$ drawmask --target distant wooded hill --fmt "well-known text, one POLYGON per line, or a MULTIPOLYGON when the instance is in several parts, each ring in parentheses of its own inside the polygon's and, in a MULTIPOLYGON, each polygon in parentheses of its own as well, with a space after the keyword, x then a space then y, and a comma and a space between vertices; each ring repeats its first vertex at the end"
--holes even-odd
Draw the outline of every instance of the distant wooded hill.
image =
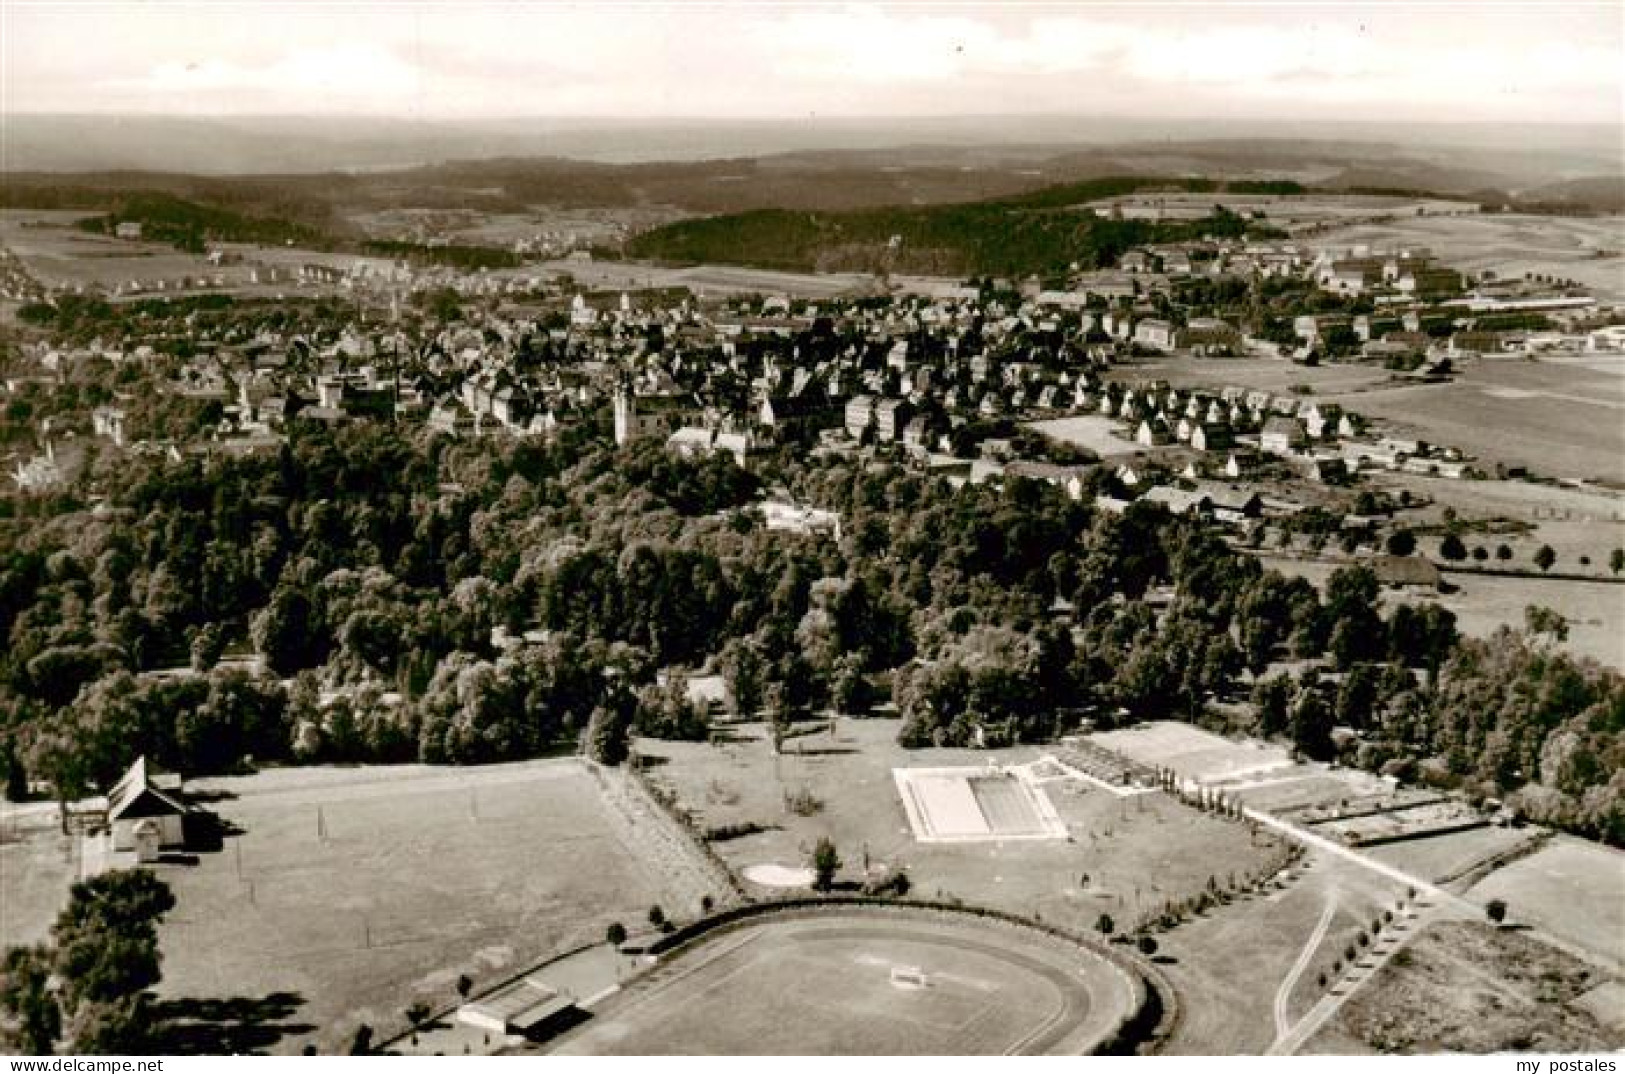
POLYGON ((644 232, 629 244, 628 252, 636 257, 675 262, 721 262, 795 271, 886 271, 957 275, 1058 275, 1075 264, 1085 269, 1110 265, 1128 248, 1145 243, 1186 241, 1206 236, 1278 235, 1269 227, 1215 207, 1214 214, 1199 220, 1160 222, 1103 218, 1081 207, 1087 203, 1149 189, 1199 193, 1303 194, 1297 182, 1226 182, 1204 179, 1153 177, 1111 177, 1048 188, 1020 196, 966 204, 875 208, 842 212, 755 211, 683 221, 644 232))

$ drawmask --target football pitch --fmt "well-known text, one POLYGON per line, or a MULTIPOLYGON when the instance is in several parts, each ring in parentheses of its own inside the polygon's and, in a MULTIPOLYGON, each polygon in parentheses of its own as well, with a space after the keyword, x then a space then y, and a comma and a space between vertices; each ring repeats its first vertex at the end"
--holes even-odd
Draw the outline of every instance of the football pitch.
POLYGON ((847 910, 773 918, 724 931, 655 968, 599 1010, 590 1022, 561 1040, 555 1051, 566 1054, 877 1055, 1081 1054, 1105 1039, 1131 1011, 1135 994, 1126 974, 1099 955, 1009 925, 937 915, 847 910))

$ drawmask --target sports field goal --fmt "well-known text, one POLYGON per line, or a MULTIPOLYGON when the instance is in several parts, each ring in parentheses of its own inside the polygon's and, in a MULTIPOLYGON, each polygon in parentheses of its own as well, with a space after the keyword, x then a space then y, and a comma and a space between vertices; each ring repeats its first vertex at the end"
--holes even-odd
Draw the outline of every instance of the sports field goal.
POLYGON ((893 965, 890 971, 891 982, 895 987, 921 989, 928 987, 929 983, 927 974, 918 966, 893 965))

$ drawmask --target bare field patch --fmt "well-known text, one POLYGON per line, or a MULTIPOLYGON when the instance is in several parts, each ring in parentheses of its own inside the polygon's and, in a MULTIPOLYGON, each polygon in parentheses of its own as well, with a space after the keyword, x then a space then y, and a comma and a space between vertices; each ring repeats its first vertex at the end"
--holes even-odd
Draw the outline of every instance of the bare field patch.
POLYGON ((1482 460, 1484 469, 1493 471, 1494 463, 1525 467, 1544 476, 1625 480, 1625 379, 1611 373, 1526 360, 1483 359, 1466 363, 1449 383, 1412 385, 1327 394, 1347 408, 1391 424, 1396 432, 1409 433, 1435 444, 1456 447, 1482 460))
POLYGON ((1139 444, 1121 434, 1119 421, 1102 415, 1076 415, 1068 417, 1028 423, 1030 428, 1066 443, 1089 450, 1102 457, 1138 453, 1141 449, 1139 444))

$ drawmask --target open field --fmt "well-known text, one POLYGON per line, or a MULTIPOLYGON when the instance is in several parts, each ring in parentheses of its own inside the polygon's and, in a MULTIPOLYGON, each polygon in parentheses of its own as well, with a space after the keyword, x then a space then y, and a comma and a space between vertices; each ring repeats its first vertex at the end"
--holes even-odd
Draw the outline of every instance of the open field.
MULTIPOLYGON (((1310 367, 1283 359, 1261 358, 1196 358, 1179 354, 1124 362, 1114 367, 1112 379, 1128 384, 1159 378, 1178 388, 1203 387, 1215 390, 1231 385, 1280 395, 1289 394, 1292 386, 1303 385, 1313 390, 1313 398, 1343 393, 1358 392, 1389 383, 1391 373, 1375 364, 1326 364, 1310 367)), ((1347 403, 1351 409, 1360 409, 1355 403, 1347 403)))
POLYGON ((1368 855, 1431 882, 1438 883, 1461 875, 1479 864, 1530 842, 1538 834, 1529 829, 1489 826, 1475 829, 1378 845, 1365 849, 1368 855))
POLYGON ((555 1050, 568 1054, 863 1055, 1081 1054, 1103 1039, 1128 1012, 1132 993, 1120 970, 1102 958, 1010 926, 931 914, 848 911, 767 920, 720 932, 633 983, 555 1050), (925 984, 894 980, 893 968, 921 971, 925 984), (794 996, 792 1017, 785 1003, 794 996))
POLYGON ((528 273, 567 274, 584 287, 599 289, 688 288, 702 296, 757 293, 786 295, 817 299, 824 299, 872 287, 872 278, 863 274, 803 274, 724 265, 706 265, 678 268, 628 261, 583 261, 561 260, 541 262, 527 268, 528 273))
POLYGON ((1276 1005, 1285 986, 1285 1015, 1295 1022, 1321 997, 1317 975, 1329 969, 1355 934, 1402 895, 1403 887, 1354 863, 1328 854, 1313 853, 1283 875, 1279 887, 1260 894, 1246 895, 1216 907, 1160 937, 1161 951, 1169 960, 1162 968, 1181 995, 1183 1019, 1167 1050, 1176 1054, 1262 1054, 1277 1036, 1276 1005), (1302 968, 1295 980, 1290 975, 1302 959, 1302 968))
POLYGON ((1516 931, 1499 930, 1477 922, 1444 921, 1429 926, 1350 998, 1305 1051, 1333 1050, 1350 1038, 1376 1051, 1409 1053, 1458 1052, 1477 1054, 1515 1050, 1558 1053, 1611 1051, 1625 1045, 1625 1035, 1604 1026, 1575 1000, 1607 980, 1598 971, 1571 956, 1516 931))
POLYGON ((1307 225, 1330 225, 1384 215, 1416 216, 1419 210, 1431 213, 1477 213, 1476 203, 1432 198, 1412 198, 1377 195, 1280 195, 1220 193, 1146 192, 1089 203, 1094 209, 1119 209, 1124 219, 1195 220, 1209 216, 1217 204, 1239 214, 1262 213, 1274 225, 1290 229, 1307 225))
POLYGON ((401 1026, 403 1008, 415 998, 442 1004, 454 998, 453 981, 466 972, 480 984, 569 947, 600 938, 611 920, 634 922, 667 897, 657 878, 626 850, 604 816, 598 788, 579 762, 560 760, 452 771, 415 766, 352 770, 285 770, 195 785, 224 796, 213 808, 243 831, 193 865, 162 866, 159 873, 174 889, 178 905, 162 930, 166 996, 258 998, 288 992, 302 999, 293 1016, 310 1034, 291 1034, 273 1047, 294 1052, 308 1038, 325 1051, 342 1048, 361 1022, 385 1035, 401 1026))
MULTIPOLYGON (((1430 506, 1402 511, 1395 516, 1395 525, 1439 527, 1446 509, 1454 510, 1460 522, 1468 525, 1460 537, 1468 550, 1482 545, 1492 558, 1466 561, 1473 568, 1495 570, 1505 567, 1518 571, 1538 570, 1533 558, 1540 545, 1549 545, 1557 555, 1554 571, 1610 579, 1609 555, 1613 548, 1625 547, 1625 496, 1608 491, 1511 480, 1458 481, 1417 475, 1384 473, 1372 476, 1372 485, 1398 494, 1408 489, 1414 499, 1430 506), (1502 532, 1473 531, 1471 522, 1494 522, 1502 532), (1508 545, 1513 559, 1503 562, 1492 557, 1500 544, 1508 545)), ((1437 555, 1441 536, 1419 536, 1418 549, 1441 563, 1446 562, 1437 555)))
POLYGON ((1173 721, 1153 721, 1090 736, 1095 743, 1147 765, 1170 768, 1183 778, 1209 783, 1234 780, 1247 776, 1286 769, 1294 765, 1286 748, 1257 741, 1233 741, 1189 724, 1173 721))
POLYGON ((1619 372, 1517 359, 1482 359, 1465 363, 1453 381, 1362 390, 1330 389, 1316 393, 1364 415, 1388 423, 1394 432, 1412 434, 1431 443, 1455 447, 1479 459, 1481 467, 1491 471, 1497 462, 1560 478, 1601 478, 1625 483, 1625 365, 1619 372))
POLYGON ((1137 453, 1143 449, 1134 441, 1121 435, 1118 431, 1121 423, 1112 418, 1096 414, 1081 414, 1072 416, 1028 423, 1030 428, 1063 442, 1092 451, 1103 458, 1113 456, 1137 453))
MULTIPOLYGON (((1469 636, 1488 636, 1503 624, 1522 627, 1525 608, 1532 604, 1556 610, 1570 622, 1569 637, 1560 647, 1577 656, 1592 658, 1605 665, 1625 670, 1625 587, 1603 582, 1584 582, 1555 579, 1452 573, 1446 579, 1457 591, 1428 597, 1456 614, 1458 630, 1469 636)), ((1320 586, 1342 563, 1269 556, 1261 556, 1262 565, 1290 576, 1301 576, 1320 586)), ((1381 602, 1384 614, 1396 603, 1410 599, 1384 591, 1381 602)))
POLYGON ((126 240, 79 231, 73 221, 94 214, 4 210, 0 212, 0 244, 10 249, 40 283, 52 288, 101 287, 109 289, 138 280, 144 287, 162 280, 172 285, 183 277, 223 277, 228 285, 247 284, 249 269, 245 265, 213 266, 201 255, 185 253, 164 244, 126 240))
POLYGON ((1482 901, 1501 897, 1508 905, 1508 921, 1530 923, 1560 939, 1608 960, 1617 968, 1625 971, 1625 852, 1568 836, 1559 836, 1539 851, 1496 871, 1470 890, 1470 898, 1482 901))
POLYGON ((61 833, 57 807, 51 803, 7 804, 0 805, 0 948, 43 942, 57 915, 67 901, 68 889, 79 873, 77 840, 61 833))
POLYGON ((1255 870, 1280 846, 1273 836, 1251 834, 1246 826, 1199 813, 1158 792, 1120 797, 1080 779, 1047 780, 1042 788, 1067 832, 1067 839, 1018 839, 962 843, 923 843, 916 841, 891 772, 896 768, 1005 765, 1028 763, 1042 755, 1038 748, 985 751, 948 749, 906 750, 895 743, 897 722, 884 719, 839 719, 833 740, 825 732, 793 739, 777 762, 760 724, 742 725, 736 741, 721 745, 640 741, 639 753, 662 758, 649 772, 655 783, 670 789, 701 830, 757 824, 762 830, 713 841, 712 846, 737 876, 755 865, 804 866, 818 837, 830 837, 846 864, 837 881, 857 882, 864 868, 906 867, 914 890, 927 898, 957 898, 1082 930, 1092 929, 1101 913, 1109 912, 1123 927, 1172 899, 1196 894, 1211 881, 1255 870))
POLYGON ((1619 217, 1582 218, 1496 214, 1418 217, 1413 213, 1379 223, 1363 223, 1323 231, 1315 238, 1318 246, 1344 247, 1361 244, 1387 248, 1422 246, 1453 267, 1473 274, 1488 269, 1503 277, 1521 277, 1528 273, 1576 279, 1605 299, 1625 299, 1625 261, 1620 258, 1622 228, 1625 224, 1619 217), (1597 257, 1598 251, 1612 251, 1613 257, 1597 257))

